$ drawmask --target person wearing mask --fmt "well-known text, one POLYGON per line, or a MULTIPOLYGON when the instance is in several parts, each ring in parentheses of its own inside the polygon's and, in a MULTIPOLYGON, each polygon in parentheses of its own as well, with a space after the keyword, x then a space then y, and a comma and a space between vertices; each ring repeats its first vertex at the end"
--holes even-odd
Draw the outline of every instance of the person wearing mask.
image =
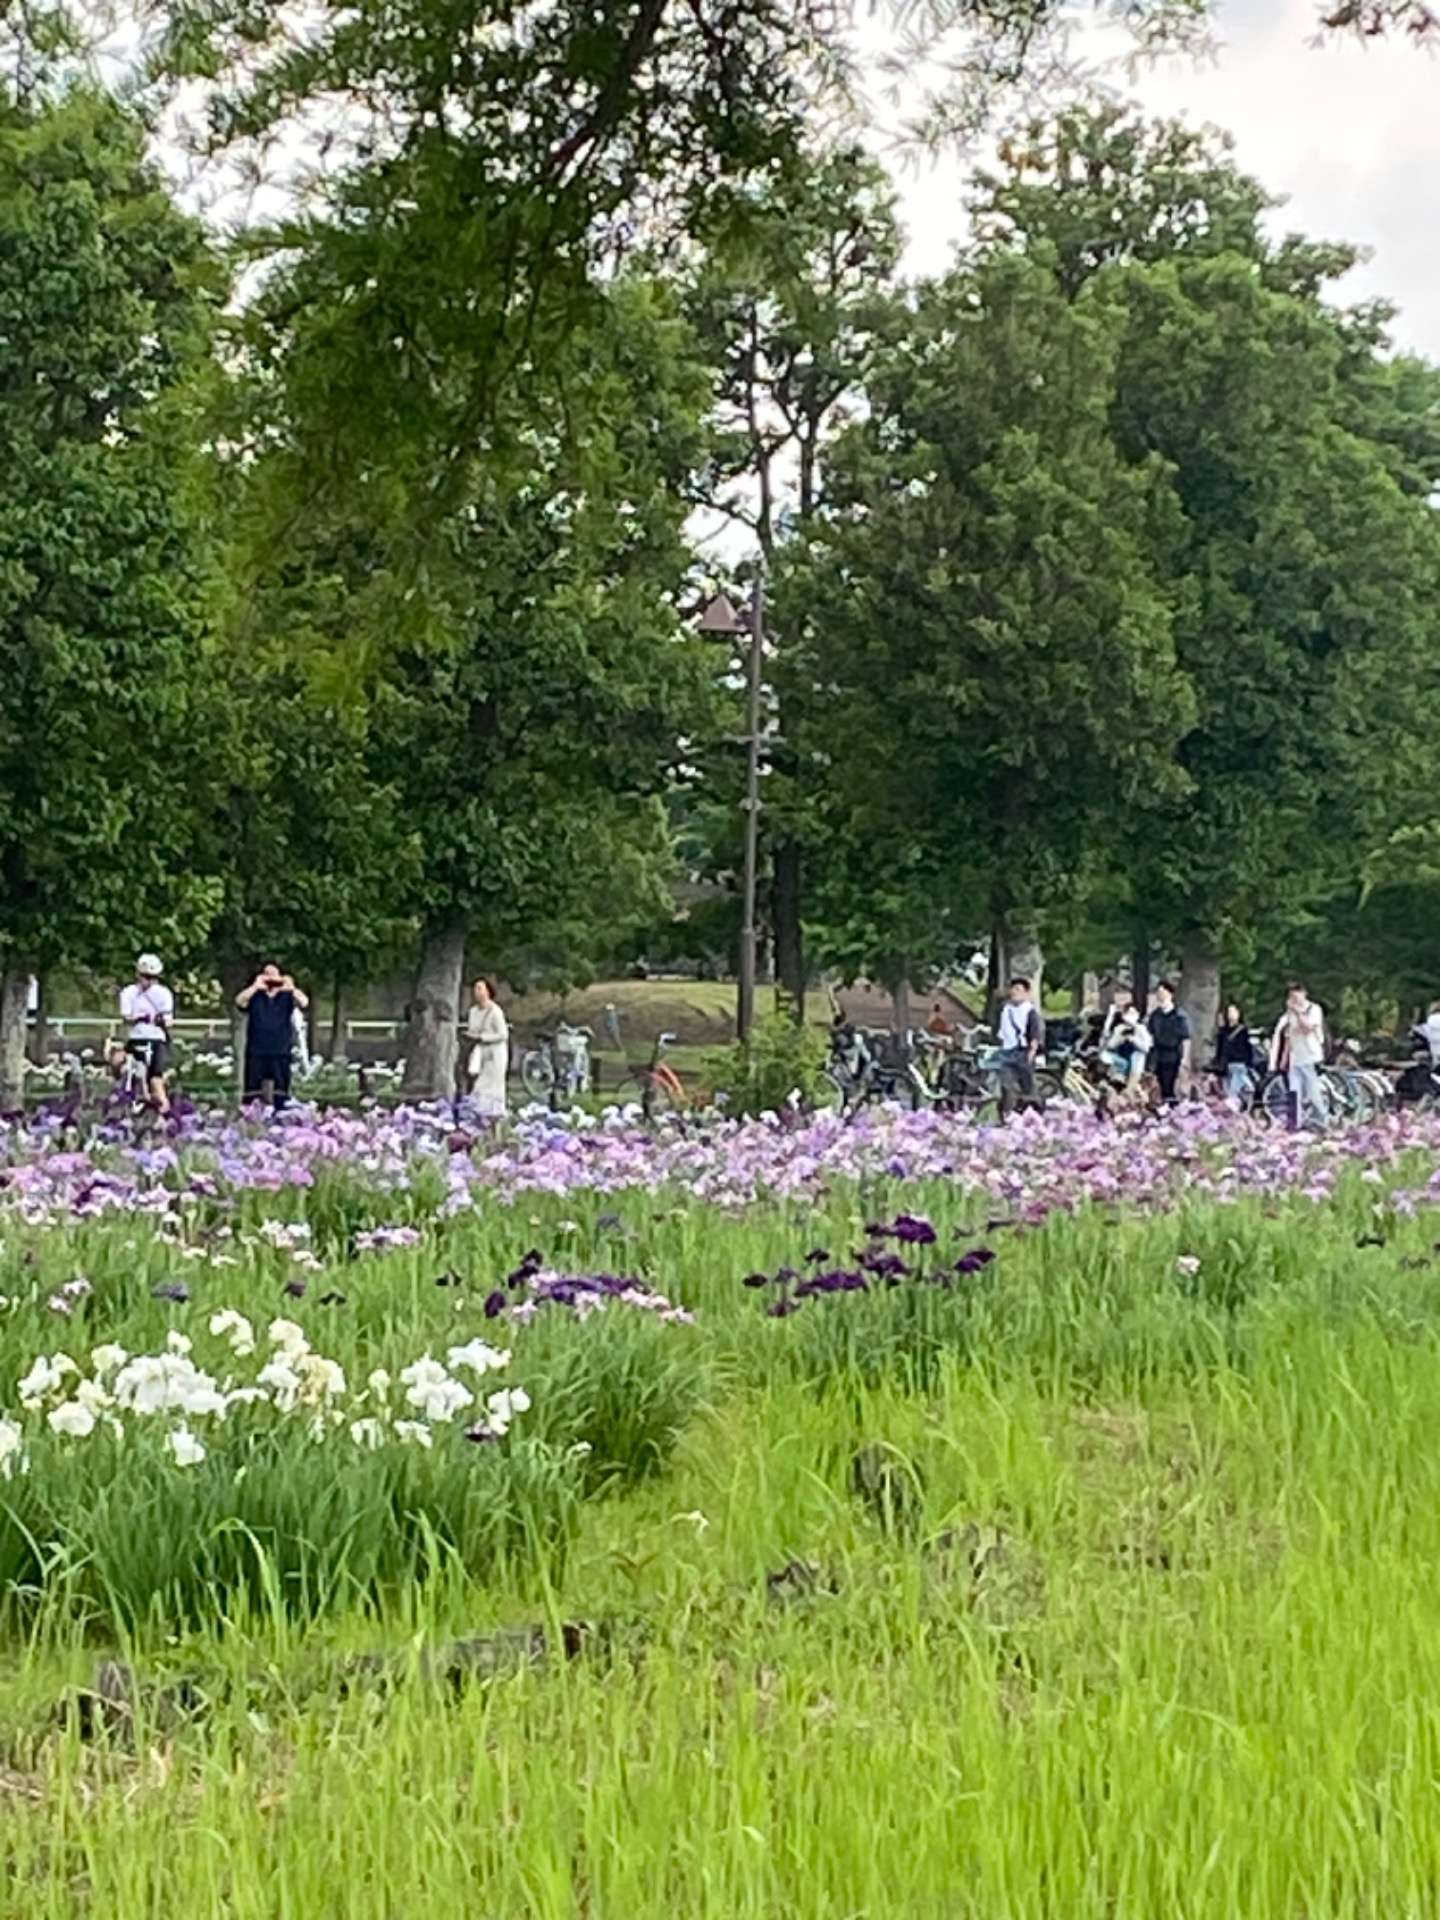
POLYGON ((128 1028, 124 1051, 144 1062, 150 1099, 163 1116, 170 1111, 167 1081, 170 1039, 174 1013, 174 996, 162 982, 163 966, 158 955, 142 952, 136 964, 136 980, 124 989, 119 998, 120 1014, 128 1028))
POLYGON ((295 1015, 308 1009, 308 998, 274 962, 265 965, 252 983, 236 996, 236 1006, 247 1014, 244 1092, 245 1101, 260 1100, 279 1108, 288 1098, 291 1089, 295 1015))
POLYGON ((1102 1060, 1124 1083, 1127 1096, 1137 1096, 1151 1045, 1151 1037, 1135 1006, 1132 993, 1128 988, 1117 988, 1101 1029, 1098 1045, 1102 1060))
POLYGON ((1292 1129, 1298 1129, 1309 1120, 1322 1129, 1329 1117, 1320 1071, 1325 1057, 1324 1011, 1319 1004, 1311 1000, 1304 982, 1293 982, 1288 990, 1286 1007, 1272 1035, 1270 1064, 1273 1071, 1286 1073, 1292 1129))
POLYGON ((1230 1003, 1225 1008, 1216 1036, 1215 1053, 1212 1070, 1219 1080, 1226 1096, 1244 1106, 1248 1104, 1253 1091, 1258 1064, 1253 1039, 1238 1004, 1230 1003))
POLYGON ((1175 1105, 1180 1073, 1188 1069, 1191 1050, 1191 1029, 1187 1014, 1176 1005, 1173 987, 1168 981, 1161 981, 1155 989, 1155 1004, 1148 1013, 1146 1023, 1151 1037, 1153 1066, 1163 1103, 1175 1105))
POLYGON ((480 1115, 495 1118, 504 1116, 507 1106, 506 1086, 509 1058, 509 1032, 507 1020, 495 997, 494 984, 482 977, 474 980, 466 1030, 471 1046, 467 1067, 470 1095, 480 1115))
POLYGON ((1008 999, 1001 1013, 999 1025, 1000 1067, 1000 1095, 1002 1115, 1008 1115, 1020 1101, 1033 1102, 1035 1095, 1034 1065, 1043 1043, 1043 1024, 1031 998, 1031 982, 1018 975, 1009 982, 1008 999))

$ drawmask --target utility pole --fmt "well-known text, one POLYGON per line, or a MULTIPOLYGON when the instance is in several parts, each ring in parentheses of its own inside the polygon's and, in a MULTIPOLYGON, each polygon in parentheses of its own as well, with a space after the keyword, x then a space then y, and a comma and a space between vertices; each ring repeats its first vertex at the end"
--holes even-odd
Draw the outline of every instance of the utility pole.
POLYGON ((747 764, 743 884, 743 909, 737 1013, 737 1036, 743 1042, 748 1038, 754 1025, 757 969, 757 932, 756 928, 759 844, 761 719, 764 627, 764 575, 761 569, 756 576, 750 614, 750 637, 748 671, 747 764))
POLYGON ((745 741, 747 757, 746 790, 742 806, 744 817, 744 844, 742 890, 742 917, 736 1023, 737 1038, 744 1042, 754 1026, 757 971, 757 904, 758 880, 765 595, 763 564, 757 570, 748 619, 744 620, 724 593, 717 594, 704 609, 698 626, 703 634, 725 637, 732 643, 748 634, 746 665, 747 717, 745 741))

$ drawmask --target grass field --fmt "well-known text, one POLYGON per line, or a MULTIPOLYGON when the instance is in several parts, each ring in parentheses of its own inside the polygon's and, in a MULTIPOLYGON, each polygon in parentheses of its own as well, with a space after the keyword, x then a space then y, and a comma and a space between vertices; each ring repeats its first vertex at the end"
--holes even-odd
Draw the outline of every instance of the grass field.
POLYGON ((1035 1124, 1015 1161, 1024 1178, 908 1177, 882 1141, 862 1176, 774 1180, 764 1197, 704 1199, 673 1177, 543 1192, 549 1161, 449 1212, 431 1167, 355 1133, 346 1163, 264 1189, 265 1142, 151 1164, 116 1146, 127 1203, 97 1211, 88 1167, 37 1174, 59 1147, 14 1147, 0 1175, 0 1417, 4 1639, 0 1760, 5 1914, 369 1919, 419 1910, 549 1920, 796 1915, 815 1919, 1430 1916, 1440 1909, 1440 1246, 1440 1140, 1377 1131, 1363 1153, 1316 1148, 1268 1183, 1224 1134, 1168 1140, 1165 1180, 1035 1220, 1028 1199, 1059 1157, 1095 1182, 1084 1134, 1035 1124), (472 1397, 449 1417, 407 1398, 406 1370, 428 1352, 472 1397), (468 1439, 493 1389, 529 1395, 500 1439, 468 1439), (274 1365, 268 1399, 208 1412, 197 1372, 233 1395, 274 1365), (150 1354, 187 1393, 149 1416, 134 1404, 163 1372, 124 1373, 150 1354), (567 1276, 633 1276, 599 1311, 567 1276), (51 1384, 31 1368, 61 1350, 77 1364, 51 1384), (511 1355, 481 1376, 478 1341, 511 1355), (182 1465, 178 1430, 206 1452, 182 1465))

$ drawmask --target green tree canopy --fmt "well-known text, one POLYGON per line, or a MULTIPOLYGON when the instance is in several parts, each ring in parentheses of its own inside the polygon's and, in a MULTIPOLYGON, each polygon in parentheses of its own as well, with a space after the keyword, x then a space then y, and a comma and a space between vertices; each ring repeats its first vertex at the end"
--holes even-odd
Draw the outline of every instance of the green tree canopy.
POLYGON ((26 974, 126 957, 137 944, 169 946, 189 939, 213 905, 214 884, 193 864, 195 691, 207 675, 210 572, 206 500, 195 455, 194 376, 206 363, 217 277, 198 226, 181 216, 145 159, 143 130, 108 99, 78 91, 53 102, 0 106, 0 454, 7 478, 0 513, 0 796, 0 966, 5 976, 0 1104, 14 1103, 26 974))

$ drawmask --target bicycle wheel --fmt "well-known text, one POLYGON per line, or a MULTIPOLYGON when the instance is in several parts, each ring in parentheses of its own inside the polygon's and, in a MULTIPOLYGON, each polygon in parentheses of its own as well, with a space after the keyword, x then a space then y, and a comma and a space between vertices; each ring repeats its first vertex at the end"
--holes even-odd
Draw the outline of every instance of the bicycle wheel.
POLYGON ((812 1105, 817 1112, 828 1112, 841 1113, 845 1110, 848 1099, 848 1092, 841 1078, 829 1069, 824 1069, 817 1078, 812 1105))
POLYGON ((1288 1124, 1291 1110, 1291 1098, 1287 1077, 1280 1073, 1272 1073, 1264 1080, 1254 1103, 1254 1110, 1260 1112, 1273 1124, 1288 1124))
POLYGON ((553 1061, 548 1052, 542 1049, 531 1049, 521 1057, 520 1078, 527 1094, 536 1102, 549 1102, 555 1087, 555 1074, 553 1061))

